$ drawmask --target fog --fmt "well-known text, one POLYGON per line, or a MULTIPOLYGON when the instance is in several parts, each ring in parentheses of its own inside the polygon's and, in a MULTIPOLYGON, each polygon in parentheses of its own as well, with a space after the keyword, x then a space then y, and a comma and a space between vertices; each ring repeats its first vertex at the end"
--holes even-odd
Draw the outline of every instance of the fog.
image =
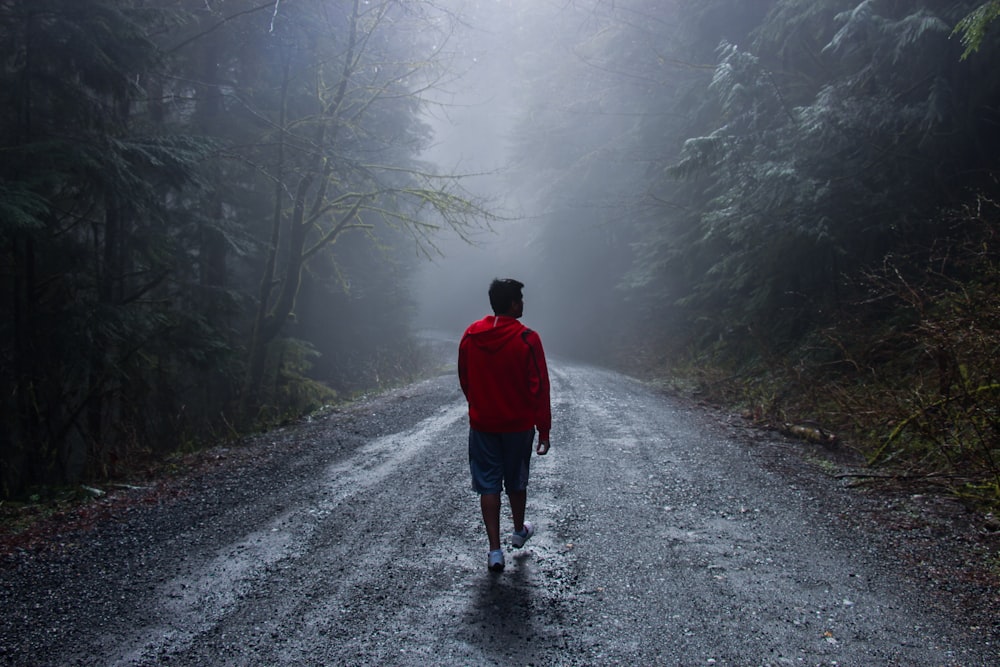
POLYGON ((456 2, 453 6, 458 23, 452 41, 456 78, 433 94, 426 121, 434 128, 435 142, 423 156, 441 172, 465 174, 462 183, 472 196, 483 199, 499 219, 464 240, 444 233, 436 241, 439 253, 423 264, 415 280, 418 326, 458 335, 471 321, 491 313, 487 296, 488 283, 495 277, 512 277, 526 283, 524 324, 540 331, 549 349, 563 347, 555 335, 555 323, 571 298, 554 283, 540 243, 541 231, 552 205, 538 196, 537 187, 530 187, 533 177, 518 160, 513 139, 529 112, 529 93, 525 84, 537 75, 530 68, 553 68, 549 59, 559 52, 558 39, 537 43, 537 36, 553 37, 554 29, 570 35, 572 11, 563 3, 515 0, 487 2, 456 2))
MULTIPOLYGON (((0 116, 0 233, 7 240, 0 336, 4 419, 11 425, 0 461, 0 493, 81 478, 83 461, 97 474, 141 448, 171 448, 179 432, 194 438, 251 427, 408 376, 415 361, 413 325, 458 333, 489 311, 487 288, 493 277, 514 277, 526 283, 524 324, 539 330, 550 353, 657 372, 678 363, 756 364, 799 369, 797 357, 838 359, 862 331, 881 332, 911 318, 910 286, 940 281, 940 312, 949 311, 955 285, 993 285, 979 250, 995 240, 982 204, 996 201, 998 116, 995 66, 1000 34, 985 16, 956 40, 954 30, 974 3, 779 2, 772 0, 428 0, 420 2, 200 0, 60 2, 35 13, 35 0, 6 0, 0 20, 6 114, 0 116)), ((975 337, 958 321, 913 332, 933 351, 942 343, 925 337, 954 325, 954 340, 994 340, 991 322, 975 337)), ((985 299, 962 312, 994 312, 985 299)), ((927 373, 960 377, 938 365, 927 373)))

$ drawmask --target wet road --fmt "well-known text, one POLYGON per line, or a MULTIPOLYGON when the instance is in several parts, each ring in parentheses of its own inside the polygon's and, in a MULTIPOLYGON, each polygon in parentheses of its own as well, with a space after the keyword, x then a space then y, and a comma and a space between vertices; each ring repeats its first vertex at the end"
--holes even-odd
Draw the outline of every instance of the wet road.
POLYGON ((840 521, 847 492, 817 473, 815 485, 788 480, 765 464, 763 452, 734 441, 707 413, 651 392, 638 382, 600 369, 552 363, 554 429, 550 455, 534 458, 527 513, 539 531, 523 550, 507 552, 507 570, 498 576, 486 570, 486 544, 467 474, 465 405, 452 372, 262 437, 254 446, 267 454, 256 460, 229 454, 173 495, 157 498, 73 538, 55 552, 7 559, 2 568, 0 663, 15 665, 889 665, 995 665, 997 654, 981 631, 945 617, 918 585, 905 579, 892 554, 840 521))

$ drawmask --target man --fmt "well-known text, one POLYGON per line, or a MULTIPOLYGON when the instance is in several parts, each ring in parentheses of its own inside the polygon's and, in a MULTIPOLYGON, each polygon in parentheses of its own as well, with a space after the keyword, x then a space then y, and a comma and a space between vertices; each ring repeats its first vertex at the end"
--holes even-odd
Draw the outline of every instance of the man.
POLYGON ((495 279, 489 289, 489 298, 494 314, 469 325, 459 345, 458 372, 461 386, 469 405, 469 458, 473 489, 480 494, 481 511, 489 542, 488 569, 502 573, 505 564, 500 542, 500 492, 505 489, 509 501, 513 523, 512 546, 519 549, 534 533, 534 526, 525 519, 529 465, 536 428, 538 433, 537 455, 548 453, 551 419, 549 381, 543 348, 538 334, 517 321, 523 314, 522 282, 511 279, 495 279))

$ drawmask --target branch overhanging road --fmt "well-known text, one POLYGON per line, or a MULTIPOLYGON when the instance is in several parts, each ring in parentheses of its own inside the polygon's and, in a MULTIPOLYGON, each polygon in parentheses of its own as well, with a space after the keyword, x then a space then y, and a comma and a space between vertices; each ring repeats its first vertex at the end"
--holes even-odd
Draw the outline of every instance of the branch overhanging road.
POLYGON ((553 362, 553 451, 533 459, 527 514, 539 531, 523 550, 507 549, 507 571, 497 576, 486 571, 486 542, 467 472, 465 403, 452 372, 269 434, 239 451, 263 454, 243 459, 237 452, 192 478, 173 495, 140 504, 44 553, 13 556, 4 562, 0 661, 13 665, 816 665, 991 665, 998 657, 989 634, 941 611, 878 542, 841 524, 837 502, 846 491, 817 474, 815 487, 791 482, 765 467, 751 448, 730 438, 706 412, 650 391, 641 383, 606 370, 553 362))

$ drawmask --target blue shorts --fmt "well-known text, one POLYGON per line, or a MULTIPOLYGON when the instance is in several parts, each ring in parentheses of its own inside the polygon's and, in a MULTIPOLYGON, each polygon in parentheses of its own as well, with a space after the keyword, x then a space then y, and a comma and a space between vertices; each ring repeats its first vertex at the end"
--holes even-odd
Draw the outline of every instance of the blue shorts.
POLYGON ((508 493, 526 490, 528 482, 529 469, 535 430, 506 433, 488 433, 469 428, 469 459, 473 490, 480 494, 499 494, 503 488, 508 493))

